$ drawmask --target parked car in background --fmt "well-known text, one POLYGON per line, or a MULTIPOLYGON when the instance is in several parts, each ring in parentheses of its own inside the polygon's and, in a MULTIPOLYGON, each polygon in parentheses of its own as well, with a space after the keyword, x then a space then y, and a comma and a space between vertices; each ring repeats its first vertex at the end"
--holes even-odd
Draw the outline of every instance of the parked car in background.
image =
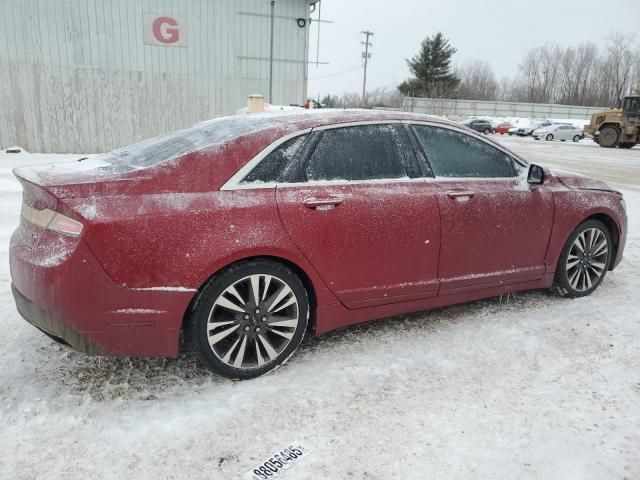
POLYGON ((493 127, 490 122, 491 121, 478 119, 474 119, 463 122, 463 125, 474 130, 487 134, 491 133, 493 127))
POLYGON ((549 126, 553 124, 552 122, 548 121, 543 121, 541 122, 533 122, 525 126, 519 127, 514 133, 519 136, 531 136, 533 132, 537 129, 549 126))
POLYGON ((513 136, 511 135, 516 135, 519 128, 520 127, 514 126, 507 130, 508 135, 513 136))
POLYGON ((178 357, 181 335, 206 365, 223 376, 247 379, 274 369, 292 355, 306 334, 320 334, 355 323, 529 289, 550 288, 569 298, 591 294, 622 259, 627 227, 624 197, 601 181, 527 164, 522 158, 485 136, 442 119, 401 112, 322 110, 223 117, 90 159, 39 167, 24 167, 14 171, 24 188, 21 221, 10 241, 10 262, 13 293, 19 313, 29 322, 59 342, 91 354, 125 356, 178 357))
POLYGON ((577 142, 583 138, 584 138, 584 131, 572 125, 566 124, 554 124, 537 129, 531 135, 537 140, 543 138, 548 141, 555 140, 562 140, 560 141, 570 140, 577 142))
POLYGON ((492 133, 499 134, 503 134, 508 133, 508 131, 514 126, 509 123, 500 123, 500 124, 493 128, 492 133))

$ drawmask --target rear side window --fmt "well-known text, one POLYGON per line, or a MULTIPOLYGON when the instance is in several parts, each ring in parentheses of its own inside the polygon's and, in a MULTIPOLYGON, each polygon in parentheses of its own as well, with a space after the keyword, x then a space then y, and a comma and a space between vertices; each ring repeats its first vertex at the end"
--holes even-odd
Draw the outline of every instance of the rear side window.
POLYGON ((515 177, 515 172, 510 157, 498 149, 470 135, 447 129, 422 125, 413 125, 414 130, 425 151, 429 162, 436 177, 455 177, 488 178, 515 177))
POLYGON ((262 183, 275 182, 278 180, 285 168, 294 157, 304 142, 306 135, 302 135, 285 141, 263 159, 249 174, 245 176, 241 183, 262 183))
POLYGON ((334 180, 353 180, 388 179, 406 177, 407 173, 403 163, 403 143, 400 135, 405 135, 404 131, 394 125, 364 125, 331 129, 323 131, 314 151, 308 160, 305 169, 306 178, 311 181, 334 180))

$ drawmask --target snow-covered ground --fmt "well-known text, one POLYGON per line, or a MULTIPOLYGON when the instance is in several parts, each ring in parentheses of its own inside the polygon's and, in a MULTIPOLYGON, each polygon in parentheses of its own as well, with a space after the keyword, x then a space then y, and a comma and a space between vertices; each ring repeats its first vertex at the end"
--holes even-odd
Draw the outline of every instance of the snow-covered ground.
POLYGON ((591 297, 577 300, 562 299, 544 291, 521 293, 511 298, 493 299, 370 323, 307 341, 287 365, 272 374, 252 381, 235 382, 216 377, 196 366, 192 358, 174 360, 139 360, 91 358, 62 348, 24 322, 16 312, 10 291, 7 251, 9 234, 19 220, 20 186, 9 173, 12 167, 48 159, 26 154, 0 155, 0 307, 3 333, 0 337, 0 479, 238 479, 255 464, 297 439, 313 452, 284 474, 289 479, 572 479, 640 479, 640 318, 638 299, 640 283, 640 150, 604 150, 589 142, 573 144, 496 136, 498 140, 535 162, 587 172, 624 190, 631 220, 624 262, 591 297))

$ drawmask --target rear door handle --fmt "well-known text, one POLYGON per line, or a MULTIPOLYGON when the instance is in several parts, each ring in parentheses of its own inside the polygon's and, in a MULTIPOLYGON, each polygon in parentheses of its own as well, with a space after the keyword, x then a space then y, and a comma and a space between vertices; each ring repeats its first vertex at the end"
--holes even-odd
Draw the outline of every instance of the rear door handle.
POLYGON ((460 201, 467 201, 475 195, 475 192, 469 191, 464 191, 460 190, 458 191, 451 191, 447 192, 447 196, 452 199, 460 201))
POLYGON ((344 198, 340 196, 329 196, 331 197, 316 198, 314 197, 305 199, 303 202, 303 205, 308 208, 312 209, 329 210, 341 204, 344 200, 344 198))

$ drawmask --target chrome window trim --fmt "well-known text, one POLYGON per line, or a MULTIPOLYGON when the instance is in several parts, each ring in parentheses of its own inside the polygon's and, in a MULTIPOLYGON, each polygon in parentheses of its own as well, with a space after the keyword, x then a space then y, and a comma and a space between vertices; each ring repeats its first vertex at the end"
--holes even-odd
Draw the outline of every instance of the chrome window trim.
POLYGON ((353 185, 375 185, 405 183, 422 183, 445 182, 506 182, 516 185, 520 177, 515 176, 513 177, 423 177, 412 178, 406 177, 383 179, 355 180, 350 181, 344 180, 311 181, 305 182, 280 183, 272 182, 260 184, 253 184, 241 185, 235 188, 228 188, 224 190, 253 190, 274 188, 276 187, 280 189, 306 187, 312 188, 323 187, 335 187, 353 185))
POLYGON ((465 128, 435 121, 426 121, 406 119, 405 120, 390 119, 386 120, 377 120, 359 121, 339 123, 304 129, 286 135, 271 143, 250 160, 220 187, 220 191, 272 189, 276 187, 281 188, 286 188, 307 186, 311 187, 368 184, 408 183, 428 183, 436 181, 509 181, 516 182, 521 176, 505 177, 424 177, 412 178, 406 177, 383 179, 357 180, 350 181, 342 180, 334 180, 310 182, 280 183, 276 182, 254 183, 241 184, 242 180, 262 160, 283 143, 293 138, 307 134, 313 131, 319 131, 353 126, 387 124, 425 125, 434 127, 447 129, 472 136, 492 147, 499 150, 511 158, 526 170, 529 166, 522 158, 498 144, 487 140, 474 131, 469 131, 465 128))
MULTIPOLYGON (((318 131, 355 126, 386 124, 402 124, 402 120, 389 119, 391 120, 373 120, 338 123, 320 126, 297 131, 282 137, 270 144, 250 160, 242 167, 228 180, 220 187, 220 191, 233 190, 260 189, 274 188, 277 185, 281 186, 290 185, 303 185, 308 184, 311 182, 284 183, 279 184, 276 182, 254 183, 241 184, 242 180, 267 156, 281 144, 295 137, 308 134, 312 131, 318 131)), ((347 181, 337 181, 346 185, 347 181)), ((375 179, 378 181, 387 179, 375 179)), ((326 185, 326 182, 321 183, 326 185)))
POLYGON ((282 144, 290 139, 305 135, 311 132, 313 128, 308 128, 303 130, 299 130, 281 137, 266 147, 251 159, 244 165, 230 178, 220 187, 220 190, 239 190, 244 189, 273 188, 277 182, 270 182, 251 184, 241 184, 242 180, 246 176, 267 156, 282 144))

